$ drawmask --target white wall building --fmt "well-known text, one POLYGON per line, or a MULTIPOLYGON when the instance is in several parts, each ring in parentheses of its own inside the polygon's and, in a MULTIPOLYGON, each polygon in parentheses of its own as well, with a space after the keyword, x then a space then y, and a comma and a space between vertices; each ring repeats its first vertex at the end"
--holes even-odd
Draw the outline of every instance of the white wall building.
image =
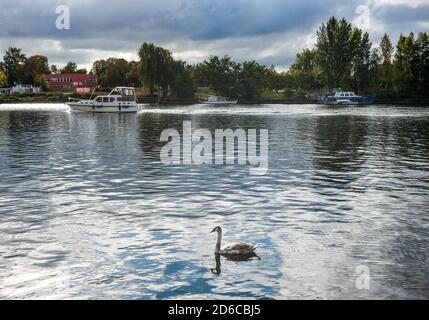
POLYGON ((14 86, 11 88, 11 92, 12 94, 17 93, 21 94, 24 93, 39 93, 41 92, 41 88, 40 87, 36 87, 32 85, 24 85, 20 84, 15 86, 14 86))

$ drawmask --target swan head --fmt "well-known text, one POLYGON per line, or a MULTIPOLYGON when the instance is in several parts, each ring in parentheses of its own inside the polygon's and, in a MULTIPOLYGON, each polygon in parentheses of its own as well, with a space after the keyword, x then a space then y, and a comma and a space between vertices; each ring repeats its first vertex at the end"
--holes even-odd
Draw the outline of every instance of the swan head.
POLYGON ((219 226, 215 227, 211 232, 211 233, 216 232, 221 233, 222 232, 222 228, 219 226))

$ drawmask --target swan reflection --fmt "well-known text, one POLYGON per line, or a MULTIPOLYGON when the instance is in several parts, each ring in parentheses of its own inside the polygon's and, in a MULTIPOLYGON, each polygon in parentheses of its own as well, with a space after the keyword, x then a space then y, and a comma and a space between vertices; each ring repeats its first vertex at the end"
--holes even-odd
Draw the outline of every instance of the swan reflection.
POLYGON ((215 261, 216 265, 215 268, 210 269, 212 273, 217 275, 221 274, 221 256, 225 257, 228 261, 240 262, 244 262, 252 260, 255 258, 258 260, 261 260, 261 258, 253 252, 252 253, 246 254, 227 255, 223 255, 218 253, 215 253, 215 261))

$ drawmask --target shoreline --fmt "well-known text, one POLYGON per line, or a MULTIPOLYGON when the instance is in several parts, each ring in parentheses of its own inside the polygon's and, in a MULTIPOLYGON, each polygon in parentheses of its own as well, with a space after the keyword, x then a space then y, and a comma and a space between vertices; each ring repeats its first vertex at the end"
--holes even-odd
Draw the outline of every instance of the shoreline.
MULTIPOLYGON (((238 105, 310 105, 321 104, 316 100, 265 100, 238 101, 238 105)), ((376 99, 372 105, 413 105, 417 107, 429 107, 429 98, 427 99, 376 99)), ((190 99, 170 99, 162 100, 158 103, 157 99, 138 99, 138 104, 158 104, 162 106, 191 105, 196 105, 201 104, 199 101, 190 99)), ((4 104, 40 104, 61 103, 65 103, 69 100, 59 99, 19 99, 13 100, 0 101, 0 106, 4 104)))
MULTIPOLYGON (((32 94, 24 94, 0 95, 0 105, 5 104, 34 103, 65 103, 69 101, 69 98, 80 99, 91 99, 91 94, 63 93, 58 93, 44 92, 46 93, 32 94)), ((316 98, 296 97, 290 98, 268 98, 246 99, 238 99, 238 104, 243 105, 261 105, 265 104, 300 105, 320 104, 316 98)), ((184 105, 193 105, 200 104, 199 100, 192 98, 180 98, 172 97, 162 98, 159 102, 157 96, 153 97, 137 95, 137 102, 140 104, 157 104, 165 106, 184 105)), ((406 105, 429 106, 429 97, 400 97, 402 98, 396 97, 381 97, 379 98, 375 98, 373 105, 406 105)))

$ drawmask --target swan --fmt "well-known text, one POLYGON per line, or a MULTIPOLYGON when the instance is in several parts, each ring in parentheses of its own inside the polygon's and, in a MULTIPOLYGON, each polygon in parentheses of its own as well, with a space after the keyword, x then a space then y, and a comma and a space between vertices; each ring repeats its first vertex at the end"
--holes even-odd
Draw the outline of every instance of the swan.
POLYGON ((215 249, 215 253, 227 256, 230 255, 254 255, 254 251, 256 250, 257 246, 252 245, 245 243, 240 242, 238 243, 234 243, 226 244, 222 249, 221 247, 222 233, 222 229, 220 226, 216 226, 210 233, 217 232, 217 241, 215 249))

